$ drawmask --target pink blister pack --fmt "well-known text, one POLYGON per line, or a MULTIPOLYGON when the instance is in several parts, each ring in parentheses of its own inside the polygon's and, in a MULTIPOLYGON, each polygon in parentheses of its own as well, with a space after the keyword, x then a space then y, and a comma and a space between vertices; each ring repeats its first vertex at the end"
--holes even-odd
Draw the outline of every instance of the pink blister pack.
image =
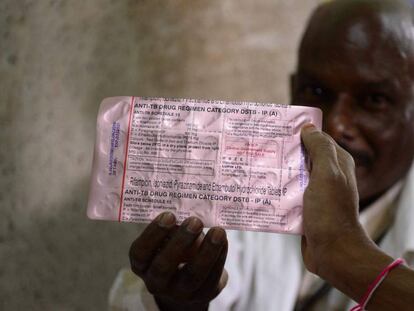
POLYGON ((179 222, 190 216, 198 216, 206 227, 219 226, 230 229, 300 234, 302 230, 302 214, 303 194, 308 183, 308 161, 300 139, 300 128, 309 122, 321 129, 322 112, 316 108, 265 103, 159 98, 127 97, 114 97, 104 99, 100 106, 97 121, 97 130, 87 214, 92 219, 147 223, 163 212, 169 211, 175 214, 179 222))

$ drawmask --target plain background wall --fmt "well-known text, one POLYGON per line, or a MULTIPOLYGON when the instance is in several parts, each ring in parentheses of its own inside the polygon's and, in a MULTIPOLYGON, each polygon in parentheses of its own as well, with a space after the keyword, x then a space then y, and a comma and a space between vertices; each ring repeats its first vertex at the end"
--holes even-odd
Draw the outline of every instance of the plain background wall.
POLYGON ((297 43, 309 14, 319 0, 175 0, 99 1, 1 0, 0 5, 0 203, 0 310, 105 310, 108 291, 118 269, 128 264, 127 253, 129 245, 139 230, 139 225, 89 221, 85 214, 95 129, 95 119, 99 103, 104 97, 120 95, 161 96, 209 99, 288 102, 288 75, 294 68, 297 43))

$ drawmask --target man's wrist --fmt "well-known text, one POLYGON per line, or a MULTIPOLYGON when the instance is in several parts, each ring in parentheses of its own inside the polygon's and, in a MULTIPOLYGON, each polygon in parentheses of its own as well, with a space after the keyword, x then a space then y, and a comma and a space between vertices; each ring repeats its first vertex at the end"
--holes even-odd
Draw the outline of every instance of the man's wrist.
POLYGON ((378 248, 373 241, 368 238, 364 231, 357 230, 344 236, 334 244, 322 263, 320 271, 320 276, 334 286, 355 300, 359 300, 380 271, 392 261, 392 258, 387 255, 378 248))

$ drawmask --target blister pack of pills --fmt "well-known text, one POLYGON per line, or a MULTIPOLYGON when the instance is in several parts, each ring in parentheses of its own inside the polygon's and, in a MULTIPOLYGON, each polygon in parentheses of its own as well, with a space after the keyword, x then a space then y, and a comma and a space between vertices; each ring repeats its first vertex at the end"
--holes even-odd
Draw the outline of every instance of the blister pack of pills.
POLYGON ((303 194, 309 181, 308 162, 300 137, 300 130, 303 125, 310 122, 321 129, 322 112, 316 108, 264 103, 133 97, 115 97, 104 99, 100 107, 97 120, 97 132, 87 213, 90 218, 128 222, 149 222, 164 211, 172 211, 180 222, 190 216, 198 216, 206 227, 219 226, 230 229, 288 233, 300 234, 302 229, 302 214, 303 194))

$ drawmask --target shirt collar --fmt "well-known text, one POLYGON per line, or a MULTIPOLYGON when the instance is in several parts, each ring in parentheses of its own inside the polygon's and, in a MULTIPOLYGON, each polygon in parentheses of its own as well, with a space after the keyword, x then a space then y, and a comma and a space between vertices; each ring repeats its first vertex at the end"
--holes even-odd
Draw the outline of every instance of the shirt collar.
POLYGON ((375 241, 383 235, 391 225, 394 219, 394 215, 397 207, 396 201, 398 196, 400 193, 403 186, 403 181, 399 181, 393 186, 388 190, 379 198, 360 213, 359 219, 361 224, 367 233, 370 238, 375 241))
POLYGON ((414 165, 413 165, 407 176, 397 204, 398 208, 396 214, 394 223, 381 245, 385 252, 394 257, 398 257, 402 256, 406 258, 409 263, 414 264, 414 188, 414 165))

